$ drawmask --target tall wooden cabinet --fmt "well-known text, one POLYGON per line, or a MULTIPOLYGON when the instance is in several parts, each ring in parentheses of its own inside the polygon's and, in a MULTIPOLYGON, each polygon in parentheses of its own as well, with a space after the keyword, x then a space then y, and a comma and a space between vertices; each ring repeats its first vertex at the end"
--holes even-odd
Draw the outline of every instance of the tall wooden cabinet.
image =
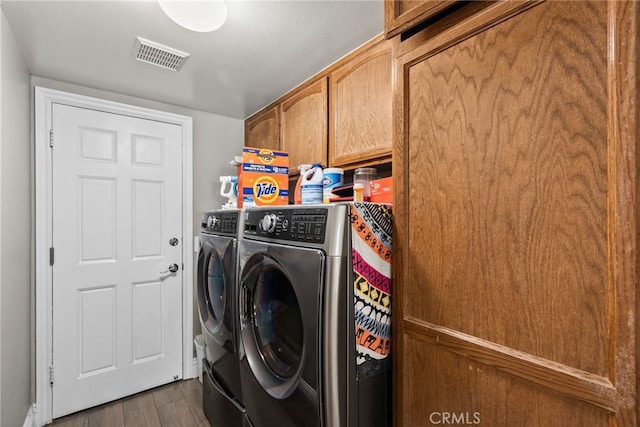
POLYGON ((397 43, 393 169, 394 173, 394 426, 446 425, 445 420, 490 426, 634 426, 640 423, 637 412, 638 345, 636 335, 638 305, 638 173, 639 167, 638 102, 639 3, 631 1, 548 2, 538 3, 504 2, 488 4, 471 16, 461 8, 431 28, 397 43))

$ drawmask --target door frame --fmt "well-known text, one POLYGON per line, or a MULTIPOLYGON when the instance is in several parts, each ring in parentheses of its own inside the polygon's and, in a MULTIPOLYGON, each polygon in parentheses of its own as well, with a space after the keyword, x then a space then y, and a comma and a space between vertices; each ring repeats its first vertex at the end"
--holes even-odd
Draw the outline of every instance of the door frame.
POLYGON ((182 277, 182 310, 182 353, 183 357, 182 370, 183 379, 194 377, 193 352, 193 251, 193 168, 192 164, 193 128, 193 121, 190 117, 51 89, 35 86, 35 97, 34 116, 35 122, 34 135, 35 195, 34 199, 35 237, 34 256, 35 278, 34 310, 35 314, 35 395, 36 425, 44 425, 52 420, 52 389, 49 382, 49 367, 52 362, 52 268, 49 264, 49 249, 52 245, 52 184, 50 179, 52 168, 52 157, 49 145, 52 122, 52 105, 55 103, 179 125, 182 129, 182 231, 183 239, 182 256, 184 265, 182 277))

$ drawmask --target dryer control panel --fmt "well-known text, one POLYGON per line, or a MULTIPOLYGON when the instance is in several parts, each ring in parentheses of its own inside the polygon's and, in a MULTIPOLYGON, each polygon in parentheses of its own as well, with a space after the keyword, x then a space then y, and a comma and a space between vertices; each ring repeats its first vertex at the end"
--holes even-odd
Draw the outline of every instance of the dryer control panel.
POLYGON ((257 236, 283 240, 323 244, 325 240, 326 228, 328 213, 328 209, 324 208, 309 208, 297 207, 293 209, 265 209, 249 210, 245 212, 244 233, 245 236, 257 236))
POLYGON ((238 231, 238 220, 240 212, 239 210, 229 210, 227 211, 224 210, 220 211, 208 212, 203 215, 201 227, 201 231, 214 234, 221 234, 236 235, 238 231))

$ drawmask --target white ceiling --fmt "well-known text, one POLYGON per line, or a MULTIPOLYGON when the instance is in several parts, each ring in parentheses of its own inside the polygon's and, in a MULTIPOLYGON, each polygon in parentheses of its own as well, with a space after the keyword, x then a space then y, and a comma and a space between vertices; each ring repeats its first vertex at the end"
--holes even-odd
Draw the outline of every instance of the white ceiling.
POLYGON ((307 79, 383 31, 383 0, 335 1, 307 1, 303 0, 255 1, 227 0, 228 12, 227 21, 220 29, 210 33, 191 32, 177 25, 165 15, 155 0, 70 0, 62 1, 2 0, 0 4, 30 70, 33 75, 157 101, 235 118, 244 119, 307 79), (132 56, 133 45, 137 36, 189 53, 190 57, 180 72, 167 70, 135 60, 132 56))

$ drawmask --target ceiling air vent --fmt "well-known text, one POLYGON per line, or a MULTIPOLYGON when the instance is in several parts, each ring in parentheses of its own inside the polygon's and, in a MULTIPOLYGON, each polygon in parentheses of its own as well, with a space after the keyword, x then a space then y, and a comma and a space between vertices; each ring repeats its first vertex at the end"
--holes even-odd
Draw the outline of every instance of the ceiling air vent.
POLYGON ((182 67, 188 58, 189 54, 140 37, 136 37, 133 52, 135 59, 151 64, 175 71, 179 71, 182 67))

